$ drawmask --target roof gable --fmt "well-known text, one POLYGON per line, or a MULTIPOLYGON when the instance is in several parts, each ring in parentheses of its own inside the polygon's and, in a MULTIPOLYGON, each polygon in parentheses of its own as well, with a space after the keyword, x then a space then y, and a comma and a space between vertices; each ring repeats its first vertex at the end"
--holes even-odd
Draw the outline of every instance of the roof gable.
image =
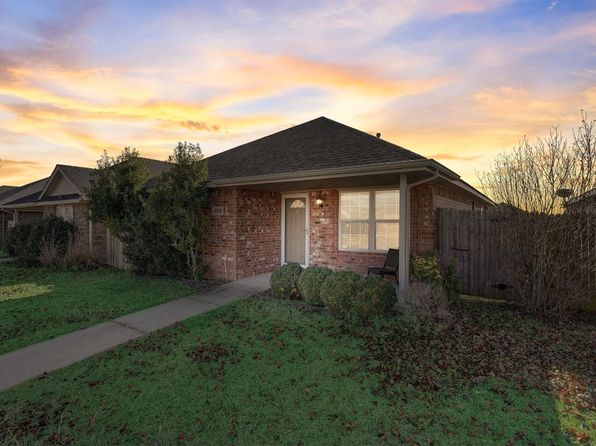
POLYGON ((50 197, 71 196, 75 195, 82 196, 85 188, 88 183, 89 173, 92 169, 73 166, 57 165, 52 173, 38 197, 37 201, 42 201, 50 197))
POLYGON ((287 173, 323 169, 422 160, 426 158, 411 151, 325 117, 321 117, 313 120, 236 147, 208 158, 209 180, 287 173))

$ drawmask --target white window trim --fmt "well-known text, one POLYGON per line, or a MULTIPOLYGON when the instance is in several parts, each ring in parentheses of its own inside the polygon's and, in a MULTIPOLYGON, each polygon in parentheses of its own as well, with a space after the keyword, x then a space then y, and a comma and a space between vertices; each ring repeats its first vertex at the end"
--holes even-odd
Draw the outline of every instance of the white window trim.
MULTIPOLYGON (((376 249, 376 223, 397 223, 399 228, 400 220, 399 207, 398 210, 398 219, 376 219, 375 198, 375 193, 385 191, 400 191, 399 187, 392 187, 391 186, 382 188, 350 189, 340 190, 338 200, 338 251, 347 252, 358 252, 385 253, 389 250, 380 249, 376 249), (368 220, 341 220, 341 193, 356 193, 358 192, 369 192, 369 216, 368 220), (369 241, 369 249, 346 248, 342 248, 341 237, 341 223, 368 223, 369 229, 368 233, 369 241)), ((401 193, 399 193, 399 204, 400 208, 402 198, 401 193)), ((397 239, 399 248, 399 229, 398 230, 397 239)))

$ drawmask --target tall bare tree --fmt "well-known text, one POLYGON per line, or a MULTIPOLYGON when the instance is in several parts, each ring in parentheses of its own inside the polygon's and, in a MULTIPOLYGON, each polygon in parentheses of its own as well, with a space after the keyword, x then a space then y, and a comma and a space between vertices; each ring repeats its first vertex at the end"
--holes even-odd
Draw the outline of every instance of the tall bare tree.
POLYGON ((573 309, 596 297, 596 146, 595 121, 589 119, 583 111, 581 124, 573 133, 573 140, 569 142, 557 127, 553 127, 547 137, 532 141, 525 139, 511 152, 500 155, 491 169, 480 176, 480 182, 488 194, 500 205, 495 212, 507 223, 502 243, 512 263, 514 295, 521 304, 534 314, 545 317, 563 318, 573 309))

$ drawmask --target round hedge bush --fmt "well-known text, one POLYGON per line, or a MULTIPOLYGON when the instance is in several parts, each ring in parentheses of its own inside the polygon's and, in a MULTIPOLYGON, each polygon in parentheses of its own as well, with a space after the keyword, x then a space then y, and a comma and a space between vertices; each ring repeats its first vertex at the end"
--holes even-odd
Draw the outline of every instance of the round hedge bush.
POLYGON ((277 270, 272 273, 270 280, 270 286, 273 293, 276 297, 283 299, 301 299, 301 295, 298 283, 300 277, 303 271, 302 267, 296 263, 289 263, 279 267, 277 270))
POLYGON ((350 314, 352 307, 352 301, 358 290, 358 284, 362 277, 352 271, 341 271, 333 273, 326 278, 321 289, 320 295, 323 303, 330 309, 337 312, 343 316, 350 314))
POLYGON ((369 320, 388 312, 395 304, 397 300, 397 296, 396 291, 393 285, 379 277, 373 276, 367 276, 362 278, 358 284, 358 289, 355 293, 351 310, 351 315, 357 319, 369 320))
POLYGON ((321 289, 325 280, 334 272, 330 269, 325 267, 315 266, 310 266, 305 269, 301 275, 298 283, 301 294, 306 302, 312 305, 322 305, 323 303, 321 299, 321 289))

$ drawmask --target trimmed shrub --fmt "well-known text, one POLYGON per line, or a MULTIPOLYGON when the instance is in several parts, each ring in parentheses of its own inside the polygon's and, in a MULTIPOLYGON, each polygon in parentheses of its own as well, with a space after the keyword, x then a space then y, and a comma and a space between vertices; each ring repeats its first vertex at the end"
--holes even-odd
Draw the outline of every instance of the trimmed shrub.
POLYGON ((296 263, 289 263, 279 267, 277 270, 272 273, 270 281, 271 289, 275 296, 282 299, 302 299, 298 282, 303 271, 302 267, 296 263))
POLYGON ((396 291, 393 285, 379 277, 373 276, 367 276, 360 279, 358 285, 358 290, 354 295, 353 304, 351 310, 351 316, 356 319, 369 320, 382 315, 390 310, 395 304, 397 300, 397 296, 396 291))
POLYGON ((359 284, 362 278, 360 275, 350 271, 341 271, 329 275, 324 282, 320 293, 322 301, 328 308, 344 316, 349 315, 352 309, 352 301, 355 295, 359 290, 359 284))
POLYGON ((321 289, 325 280, 334 272, 330 269, 325 267, 313 266, 309 266, 302 272, 298 283, 301 294, 306 302, 313 305, 322 305, 323 303, 321 296, 321 289))

